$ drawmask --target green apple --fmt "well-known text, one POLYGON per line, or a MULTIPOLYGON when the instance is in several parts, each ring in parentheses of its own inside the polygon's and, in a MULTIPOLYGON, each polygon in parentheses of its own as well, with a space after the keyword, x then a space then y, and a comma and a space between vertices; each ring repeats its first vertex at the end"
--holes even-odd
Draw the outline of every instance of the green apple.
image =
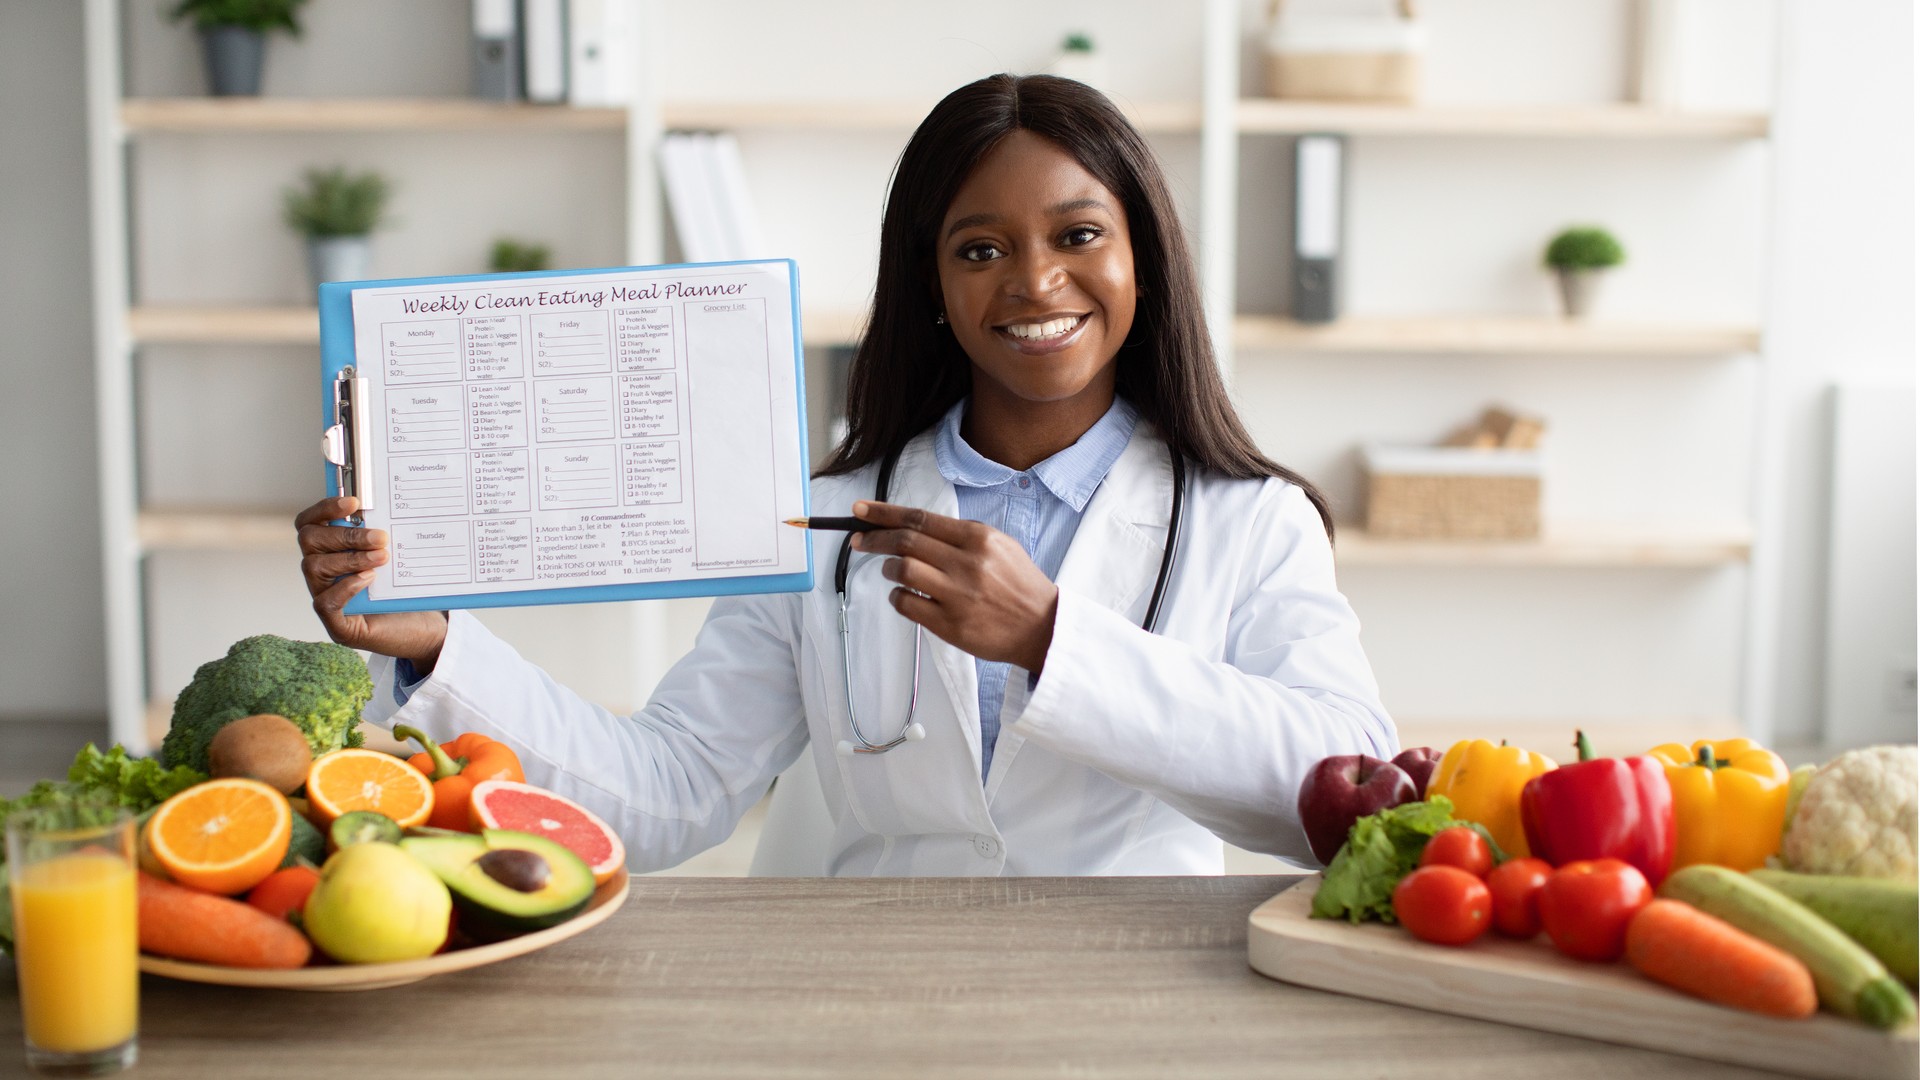
POLYGON ((415 959, 435 954, 447 937, 451 904, 450 892, 434 872, 394 844, 364 843, 342 848, 327 860, 320 872, 320 880, 306 901, 302 915, 304 928, 314 943, 330 957, 344 963, 373 963, 415 959))

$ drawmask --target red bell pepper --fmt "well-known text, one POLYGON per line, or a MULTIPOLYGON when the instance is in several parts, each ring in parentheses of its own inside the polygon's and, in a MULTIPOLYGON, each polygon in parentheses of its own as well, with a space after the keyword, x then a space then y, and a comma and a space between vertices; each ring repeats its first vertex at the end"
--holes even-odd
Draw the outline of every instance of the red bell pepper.
POLYGON ((1579 761, 1533 778, 1521 790, 1521 817, 1531 853, 1557 866, 1580 860, 1616 858, 1636 867, 1655 888, 1664 880, 1670 870, 1677 840, 1672 795, 1663 763, 1647 755, 1618 759, 1594 759, 1591 744, 1584 732, 1575 733, 1579 761))

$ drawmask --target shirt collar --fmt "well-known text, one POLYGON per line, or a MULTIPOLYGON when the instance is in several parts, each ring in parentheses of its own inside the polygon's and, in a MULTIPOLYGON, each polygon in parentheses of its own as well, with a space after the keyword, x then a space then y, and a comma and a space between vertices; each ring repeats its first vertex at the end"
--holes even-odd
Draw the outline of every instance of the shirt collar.
MULTIPOLYGON (((1072 445, 1035 465, 1030 471, 1054 495, 1080 513, 1130 441, 1138 416, 1137 410, 1117 395, 1108 411, 1072 445)), ((991 488, 1011 481, 1019 472, 982 456, 959 433, 968 399, 961 399, 943 417, 936 429, 934 448, 938 470, 950 484, 976 488, 991 488)))

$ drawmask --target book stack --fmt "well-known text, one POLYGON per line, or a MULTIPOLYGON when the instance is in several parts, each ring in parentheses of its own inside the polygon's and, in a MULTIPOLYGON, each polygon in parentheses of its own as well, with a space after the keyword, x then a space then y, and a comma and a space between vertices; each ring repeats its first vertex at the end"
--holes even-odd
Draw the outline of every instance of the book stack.
POLYGON ((485 100, 618 108, 631 102, 638 88, 639 69, 636 0, 471 0, 473 39, 472 93, 485 100))

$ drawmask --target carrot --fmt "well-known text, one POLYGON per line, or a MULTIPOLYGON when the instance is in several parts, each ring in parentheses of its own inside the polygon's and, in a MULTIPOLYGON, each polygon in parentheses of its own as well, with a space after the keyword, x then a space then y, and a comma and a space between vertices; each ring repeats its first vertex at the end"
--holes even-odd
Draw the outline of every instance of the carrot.
POLYGON ((1796 957, 1713 916, 1678 901, 1656 898, 1638 912, 1627 927, 1626 959, 1648 977, 1708 1001, 1780 1018, 1801 1019, 1814 1013, 1819 1003, 1810 970, 1796 957))
POLYGON ((236 967, 257 968, 300 968, 311 956, 311 944, 297 928, 242 902, 173 884, 143 872, 138 875, 138 932, 141 951, 172 958, 236 967))

